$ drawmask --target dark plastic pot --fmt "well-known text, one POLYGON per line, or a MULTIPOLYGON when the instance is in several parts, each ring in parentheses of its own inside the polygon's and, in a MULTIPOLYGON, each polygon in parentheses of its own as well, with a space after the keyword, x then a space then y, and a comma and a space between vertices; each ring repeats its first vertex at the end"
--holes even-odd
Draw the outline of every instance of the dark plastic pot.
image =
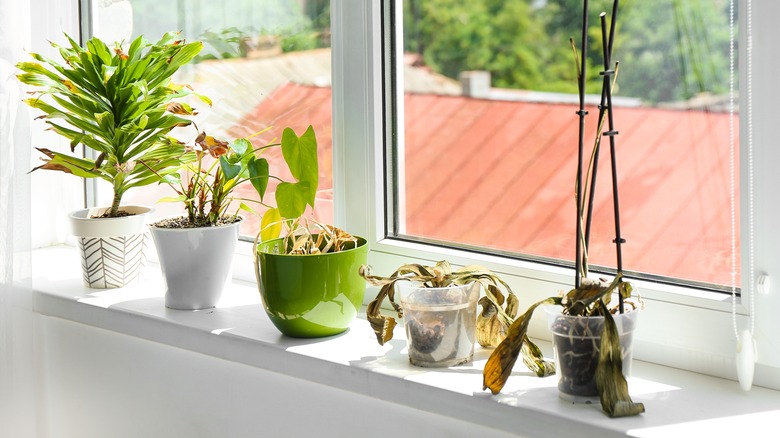
MULTIPOLYGON (((604 317, 587 317, 564 315, 560 314, 560 306, 547 306, 548 323, 552 333, 556 364, 556 371, 559 377, 558 389, 560 398, 575 402, 592 402, 599 399, 595 379, 595 373, 599 358, 601 335, 604 325, 604 317)), ((623 373, 627 378, 631 372, 633 332, 636 327, 640 310, 635 310, 622 314, 613 315, 620 336, 623 364, 623 373)))

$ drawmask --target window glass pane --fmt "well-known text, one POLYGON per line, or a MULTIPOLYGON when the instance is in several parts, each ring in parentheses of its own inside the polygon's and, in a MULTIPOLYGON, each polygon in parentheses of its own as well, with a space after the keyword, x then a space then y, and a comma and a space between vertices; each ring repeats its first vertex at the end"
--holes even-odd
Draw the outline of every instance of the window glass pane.
MULTIPOLYGON (((331 160, 331 111, 330 0, 234 0, 217 2, 202 0, 118 0, 94 2, 93 33, 107 41, 128 41, 142 34, 150 42, 157 41, 165 32, 181 30, 182 37, 189 41, 202 40, 205 47, 194 62, 180 70, 174 78, 174 82, 191 85, 196 92, 207 95, 213 102, 211 109, 198 100, 191 103, 199 113, 195 120, 198 129, 220 139, 227 140, 248 136, 270 127, 268 131, 251 138, 256 147, 278 141, 285 127, 291 127, 300 135, 312 124, 317 136, 320 160, 320 180, 314 216, 322 222, 333 223, 331 160)), ((148 205, 155 204, 157 216, 171 216, 183 213, 182 204, 156 203, 160 198, 174 195, 171 187, 154 185, 130 191, 122 202, 148 205)), ((271 174, 290 180, 291 176, 280 169, 285 167, 279 147, 265 151, 271 174)), ((240 231, 243 236, 254 238, 259 228, 259 216, 242 213, 246 218, 240 231)), ((176 139, 191 143, 198 134, 193 126, 174 132, 176 139)), ((247 184, 233 192, 236 197, 257 199, 257 193, 247 184)), ((276 182, 272 180, 264 197, 273 204, 276 182)), ((111 188, 101 187, 98 202, 106 203, 110 195, 102 192, 111 188)), ((261 205, 244 201, 260 213, 266 210, 261 205)))
MULTIPOLYGON (((404 68, 403 137, 398 143, 399 157, 394 210, 398 236, 500 250, 571 265, 575 254, 576 207, 574 201, 578 135, 576 68, 569 37, 580 43, 582 0, 479 0, 468 3, 454 0, 404 0, 403 5, 403 59, 396 60, 398 70, 404 68)), ((620 207, 624 269, 637 273, 720 286, 731 285, 730 129, 729 100, 729 0, 658 1, 621 2, 613 58, 620 62, 614 103, 620 207)), ((616 263, 608 140, 602 142, 590 252, 590 264, 615 268, 616 263)), ((586 152, 594 144, 601 84, 602 61, 598 13, 605 10, 610 17, 611 1, 591 0, 587 85, 586 152)), ((738 116, 733 117, 736 149, 738 116)))

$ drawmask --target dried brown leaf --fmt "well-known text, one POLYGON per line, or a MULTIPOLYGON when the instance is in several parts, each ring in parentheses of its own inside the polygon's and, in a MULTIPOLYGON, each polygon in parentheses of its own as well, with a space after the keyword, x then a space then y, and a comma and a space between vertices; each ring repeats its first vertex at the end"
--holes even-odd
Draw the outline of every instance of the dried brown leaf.
POLYGON ((30 172, 41 169, 46 170, 52 170, 61 171, 67 173, 72 174, 72 171, 68 168, 62 165, 56 164, 49 161, 46 161, 43 165, 33 168, 30 172))
POLYGON ((560 298, 548 298, 548 299, 538 302, 529 307, 527 311, 515 320, 509 329, 506 338, 498 345, 489 358, 483 370, 483 389, 490 389, 493 394, 498 394, 505 385, 523 346, 531 316, 537 307, 544 304, 560 304, 560 298))
MULTIPOLYGON (((399 318, 403 318, 403 311, 399 305, 395 303, 394 296, 394 287, 395 281, 382 285, 375 299, 368 304, 367 309, 367 319, 375 333, 378 342, 381 346, 393 338, 393 330, 396 325, 395 319, 388 316, 381 315, 380 310, 382 303, 386 297, 391 303, 399 318)), ((360 268, 360 275, 365 278, 370 277, 369 268, 365 265, 360 268)), ((395 279, 397 281, 402 279, 395 279)))
POLYGON ((608 302, 611 294, 622 282, 622 274, 618 273, 610 284, 600 280, 583 279, 581 286, 570 291, 564 298, 562 302, 566 310, 565 314, 584 316, 589 315, 593 309, 596 302, 602 299, 608 302))
POLYGON ((482 306, 482 310, 477 318, 476 327, 476 335, 478 343, 483 347, 493 347, 501 343, 506 336, 509 327, 502 322, 499 318, 498 312, 498 308, 487 296, 483 296, 478 303, 482 306))
POLYGON ((526 334, 523 342, 522 351, 524 364, 539 377, 547 377, 556 373, 556 369, 555 362, 544 358, 541 349, 529 339, 526 334))
POLYGON ((602 408, 610 417, 620 417, 637 415, 645 411, 643 403, 634 403, 629 395, 627 381, 622 372, 622 355, 619 334, 614 320, 609 311, 605 311, 605 322, 601 338, 599 363, 596 369, 596 382, 600 397, 602 408))

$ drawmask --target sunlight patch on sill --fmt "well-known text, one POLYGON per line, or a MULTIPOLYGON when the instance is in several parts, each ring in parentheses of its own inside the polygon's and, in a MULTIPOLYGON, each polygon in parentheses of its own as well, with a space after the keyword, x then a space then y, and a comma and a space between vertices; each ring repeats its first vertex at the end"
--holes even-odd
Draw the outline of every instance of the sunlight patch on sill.
POLYGON ((216 308, 225 308, 247 306, 257 305, 261 304, 261 298, 258 292, 253 288, 239 288, 232 284, 231 288, 239 293, 223 294, 219 302, 217 303, 216 308))
POLYGON ((232 327, 228 328, 225 328, 212 330, 211 333, 217 335, 219 335, 227 331, 234 330, 235 328, 236 327, 232 327))
POLYGON ((152 298, 156 298, 160 296, 159 292, 151 288, 127 287, 119 289, 107 289, 96 292, 92 292, 85 296, 78 296, 74 297, 77 302, 98 307, 105 308, 128 302, 152 298))
POLYGON ((715 418, 647 428, 627 430, 627 435, 632 437, 683 436, 743 436, 749 430, 760 430, 769 435, 775 434, 777 428, 776 423, 780 410, 715 418))
POLYGON ((647 395, 654 394, 662 394, 682 389, 679 387, 636 377, 629 377, 628 382, 631 396, 647 395))
POLYGON ((349 329, 343 333, 324 338, 290 338, 290 342, 297 344, 286 348, 286 351, 310 357, 347 365, 355 365, 366 368, 371 368, 371 364, 385 359, 388 354, 395 356, 395 346, 394 341, 381 346, 376 342, 376 338, 368 323, 362 319, 358 318, 351 323, 349 329), (362 345, 361 352, 362 356, 359 360, 355 360, 355 345, 362 345))

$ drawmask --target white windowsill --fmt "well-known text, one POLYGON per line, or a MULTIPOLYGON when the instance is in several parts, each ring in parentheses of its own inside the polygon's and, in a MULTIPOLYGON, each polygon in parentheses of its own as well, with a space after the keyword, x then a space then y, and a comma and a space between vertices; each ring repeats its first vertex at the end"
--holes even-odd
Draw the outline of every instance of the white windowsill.
MULTIPOLYGON (((450 369, 429 369, 413 367, 407 361, 403 329, 397 326, 394 339, 389 345, 379 346, 367 322, 360 317, 345 334, 325 339, 295 339, 282 336, 265 315, 255 283, 234 282, 216 309, 192 312, 171 310, 164 307, 162 283, 155 265, 146 268, 146 278, 136 285, 122 289, 108 290, 87 289, 82 286, 77 255, 72 247, 54 247, 33 251, 33 306, 36 313, 69 320, 288 375, 297 378, 506 431, 531 436, 693 436, 760 435, 768 431, 772 421, 780 412, 780 392, 757 387, 743 393, 736 382, 636 361, 629 384, 634 400, 645 404, 647 412, 636 418, 608 419, 597 405, 572 405, 557 398, 556 377, 538 379, 518 363, 502 394, 494 396, 483 390, 481 370, 490 352, 476 347, 474 364, 450 369)), ((546 354, 550 353, 549 345, 541 344, 546 354)))

